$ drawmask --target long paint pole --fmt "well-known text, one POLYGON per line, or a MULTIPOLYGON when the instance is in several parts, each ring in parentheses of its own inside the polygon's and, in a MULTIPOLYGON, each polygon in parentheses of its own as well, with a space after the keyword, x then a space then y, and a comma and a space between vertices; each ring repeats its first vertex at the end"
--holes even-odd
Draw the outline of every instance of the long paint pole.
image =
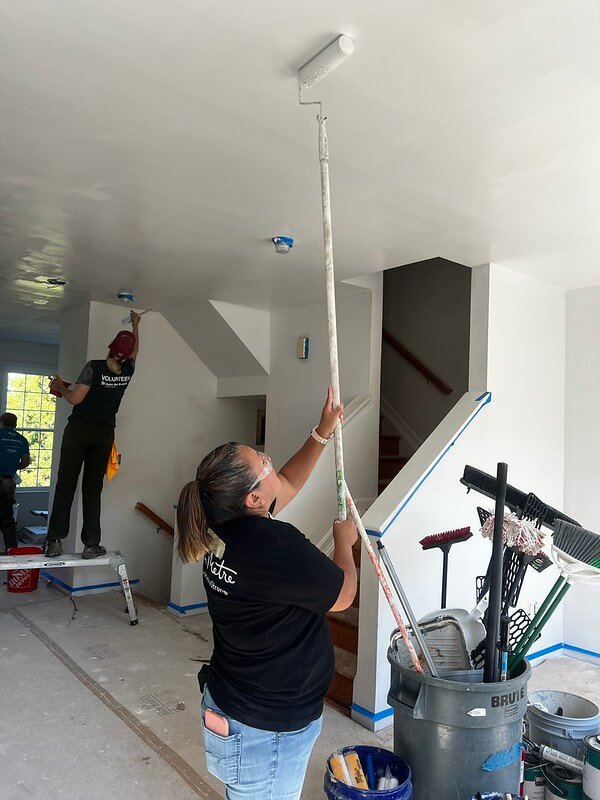
MULTIPOLYGON (((317 118, 319 125, 319 151, 325 266, 330 368, 334 407, 338 407, 341 401, 340 392, 335 286, 329 167, 329 152, 325 118, 321 110, 317 118)), ((393 614, 398 629, 405 643, 415 669, 419 672, 423 671, 417 655, 398 608, 392 596, 391 590, 370 541, 345 482, 342 432, 341 425, 337 425, 334 435, 336 484, 338 508, 338 518, 341 522, 347 518, 347 503, 354 518, 358 531, 393 614)))
MULTIPOLYGON (((329 172, 329 152, 325 118, 321 110, 317 118, 319 125, 319 154, 321 185, 322 213, 326 284, 330 371, 333 394, 333 404, 336 409, 341 403, 338 352, 333 244, 329 172)), ((338 520, 343 521, 347 516, 342 432, 339 424, 334 433, 336 485, 338 508, 338 520)))
MULTIPOLYGON (((347 503, 356 525, 361 539, 363 543, 395 620, 399 632, 404 642, 414 667, 417 672, 423 672, 422 666, 417 655, 399 610, 393 598, 389 584, 384 574, 379 560, 374 551, 363 523, 357 510, 346 484, 345 485, 347 503)), ((432 674, 435 675, 435 670, 432 670, 432 674)))

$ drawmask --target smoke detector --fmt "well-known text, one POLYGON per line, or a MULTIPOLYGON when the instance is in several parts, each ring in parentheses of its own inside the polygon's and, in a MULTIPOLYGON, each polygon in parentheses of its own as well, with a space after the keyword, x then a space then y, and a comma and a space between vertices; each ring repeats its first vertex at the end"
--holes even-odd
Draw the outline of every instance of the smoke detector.
POLYGON ((292 237, 284 236, 276 236, 271 239, 275 247, 275 252, 281 254, 286 254, 290 252, 294 245, 294 240, 292 237))

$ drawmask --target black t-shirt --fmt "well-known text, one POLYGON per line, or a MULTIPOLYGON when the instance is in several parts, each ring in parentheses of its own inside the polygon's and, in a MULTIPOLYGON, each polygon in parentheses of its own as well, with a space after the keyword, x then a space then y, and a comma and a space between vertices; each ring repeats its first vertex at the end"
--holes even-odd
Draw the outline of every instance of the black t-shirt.
POLYGON ((226 714, 243 723, 259 729, 283 732, 301 729, 322 715, 323 703, 334 669, 334 651, 325 615, 334 604, 340 592, 344 579, 344 572, 328 558, 291 524, 260 516, 246 516, 213 527, 225 546, 223 557, 208 553, 204 560, 203 574, 209 610, 213 623, 214 647, 208 686, 216 703, 226 714))
POLYGON ((85 365, 76 382, 88 385, 90 390, 82 402, 74 406, 71 417, 84 417, 98 424, 114 427, 116 423, 116 417, 121 401, 135 370, 135 360, 127 359, 122 364, 120 376, 113 374, 108 368, 106 360, 92 360, 85 365))

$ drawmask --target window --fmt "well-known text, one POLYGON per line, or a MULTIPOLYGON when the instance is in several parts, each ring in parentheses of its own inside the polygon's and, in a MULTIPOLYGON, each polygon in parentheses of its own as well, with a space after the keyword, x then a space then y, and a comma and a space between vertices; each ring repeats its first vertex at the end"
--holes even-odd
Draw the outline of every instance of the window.
POLYGON ((48 393, 48 375, 14 372, 8 372, 7 379, 6 409, 18 417, 17 430, 29 440, 31 465, 20 473, 22 481, 19 485, 20 488, 48 488, 50 483, 56 402, 56 398, 48 393))

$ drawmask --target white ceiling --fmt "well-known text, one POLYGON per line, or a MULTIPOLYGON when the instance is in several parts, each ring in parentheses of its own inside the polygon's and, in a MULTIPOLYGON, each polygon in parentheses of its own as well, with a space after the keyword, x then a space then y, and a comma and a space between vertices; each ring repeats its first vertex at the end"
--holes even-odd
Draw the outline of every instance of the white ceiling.
POLYGON ((310 302, 322 294, 322 260, 315 110, 298 106, 294 71, 341 31, 356 38, 356 54, 312 93, 325 99, 329 122, 337 277, 344 278, 437 256, 470 265, 493 261, 567 288, 600 284, 600 16, 598 0, 326 0, 222 0, 216 2, 193 0, 0 0, 0 270, 0 331, 32 337, 46 335, 65 305, 84 298, 112 300, 120 287, 133 289, 139 306, 161 307, 161 302, 199 297, 265 308, 310 302), (275 255, 268 239, 279 233, 295 235, 298 244, 289 256, 275 255), (38 277, 66 275, 68 290, 49 290, 38 277))

